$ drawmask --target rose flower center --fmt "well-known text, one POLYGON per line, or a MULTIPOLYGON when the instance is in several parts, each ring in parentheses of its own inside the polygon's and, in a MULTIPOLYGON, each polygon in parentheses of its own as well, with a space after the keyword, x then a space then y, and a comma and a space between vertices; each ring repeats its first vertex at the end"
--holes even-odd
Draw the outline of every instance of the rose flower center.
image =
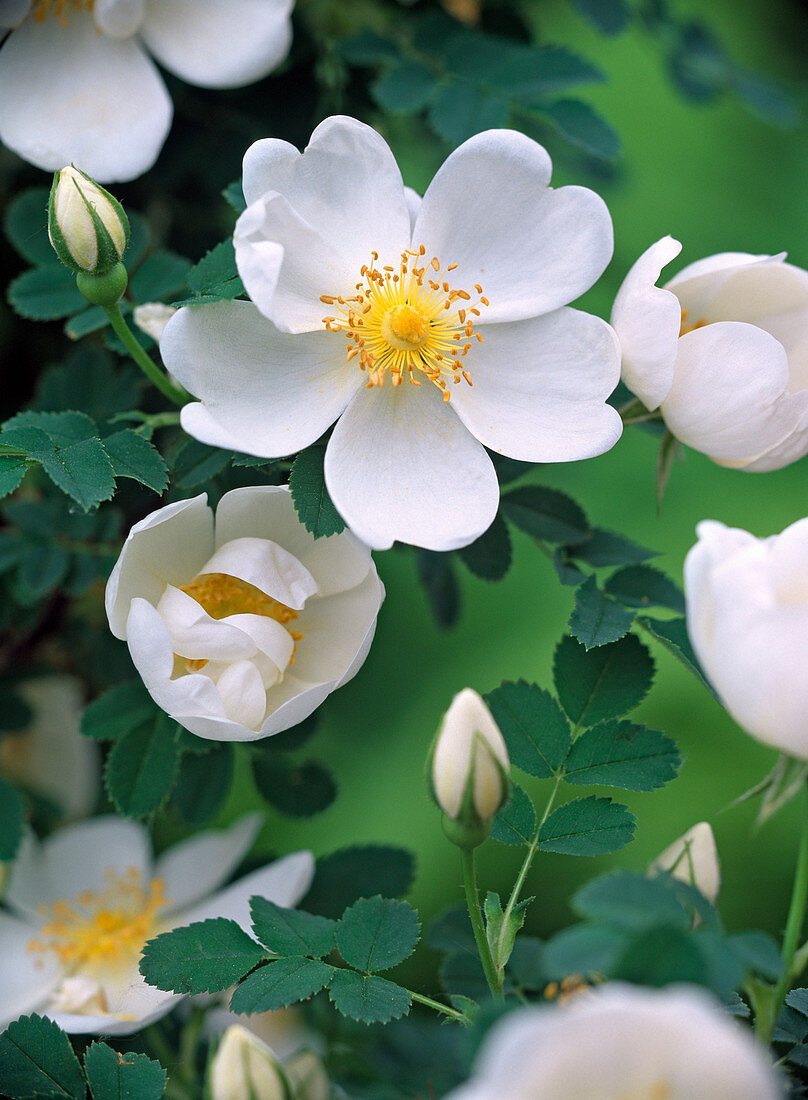
POLYGON ((31 11, 31 16, 36 22, 43 23, 50 17, 56 17, 62 26, 67 26, 70 14, 79 12, 92 10, 95 0, 34 0, 31 11))

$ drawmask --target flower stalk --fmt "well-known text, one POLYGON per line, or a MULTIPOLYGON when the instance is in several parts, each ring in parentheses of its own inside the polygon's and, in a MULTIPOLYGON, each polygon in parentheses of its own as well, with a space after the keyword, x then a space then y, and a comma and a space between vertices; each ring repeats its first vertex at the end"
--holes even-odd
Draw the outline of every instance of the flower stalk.
POLYGON ((503 1000, 502 982, 497 972, 491 953, 487 938, 479 902, 479 896, 476 878, 475 853, 473 848, 461 848, 461 864, 467 905, 477 947, 484 974, 493 998, 499 1001, 503 1000))
POLYGON ((182 407, 191 400, 190 395, 183 389, 175 385, 143 349, 127 324, 117 303, 103 307, 113 329, 134 361, 156 388, 175 405, 182 407))

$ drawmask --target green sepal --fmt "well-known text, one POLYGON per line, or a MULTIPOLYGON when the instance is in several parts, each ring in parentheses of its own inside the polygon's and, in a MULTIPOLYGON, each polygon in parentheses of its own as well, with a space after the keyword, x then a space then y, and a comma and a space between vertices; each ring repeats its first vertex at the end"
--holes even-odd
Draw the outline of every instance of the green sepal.
POLYGON ((93 274, 79 271, 76 276, 76 284, 79 291, 87 300, 96 305, 109 308, 115 306, 124 294, 128 281, 127 269, 119 262, 104 274, 93 274))
MULTIPOLYGON (((76 168, 77 172, 95 186, 109 202, 121 224, 124 235, 124 248, 120 254, 102 220, 94 207, 85 196, 77 182, 76 187, 86 206, 95 230, 98 251, 94 269, 90 272, 78 264, 74 258, 57 222, 55 211, 55 197, 62 170, 57 170, 54 175, 48 202, 48 231, 51 243, 62 263, 77 274, 84 273, 96 275, 103 275, 113 269, 120 261, 129 243, 131 231, 128 217, 119 201, 109 192, 84 172, 76 168)), ((96 301, 90 298, 96 304, 115 304, 96 301)))

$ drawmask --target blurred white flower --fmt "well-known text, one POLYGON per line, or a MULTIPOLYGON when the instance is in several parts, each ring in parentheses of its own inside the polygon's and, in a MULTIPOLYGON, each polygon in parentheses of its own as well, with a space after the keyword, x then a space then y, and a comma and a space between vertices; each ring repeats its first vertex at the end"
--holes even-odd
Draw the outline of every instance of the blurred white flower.
POLYGON ((149 302, 136 306, 133 311, 133 320, 139 328, 157 342, 159 342, 166 324, 176 312, 176 307, 159 302, 149 302))
POLYGON ((483 1045, 472 1080, 447 1095, 446 1100, 625 1100, 636 1097, 657 1100, 777 1100, 782 1095, 774 1070, 752 1036, 724 1012, 714 999, 695 987, 682 986, 656 990, 613 983, 571 1000, 563 1008, 547 1006, 518 1009, 493 1026, 483 1045))
POLYGON ((453 820, 468 815, 476 821, 486 821, 495 815, 508 798, 510 763, 506 746, 500 730, 480 695, 472 689, 467 688, 456 694, 443 719, 432 750, 431 765, 431 781, 435 800, 446 815, 453 820))
POLYGON ((290 855, 221 888, 251 846, 261 824, 260 815, 249 815, 225 831, 200 833, 171 847, 154 860, 147 829, 134 821, 104 815, 62 829, 40 844, 29 834, 16 860, 3 899, 14 915, 0 912, 0 1029, 19 1015, 36 1011, 47 1014, 69 1033, 130 1034, 166 1014, 182 997, 147 985, 137 969, 143 943, 164 931, 212 917, 228 917, 250 930, 249 898, 257 894, 285 907, 294 906, 307 891, 313 875, 313 858, 307 851, 290 855))
POLYGON ((99 788, 100 766, 98 746, 79 732, 80 716, 83 704, 81 684, 75 678, 63 675, 49 675, 27 680, 15 685, 15 692, 31 709, 33 717, 27 728, 0 734, 0 773, 57 806, 68 820, 88 815, 95 806, 99 788))
POLYGON ((0 141, 30 163, 50 171, 72 162, 102 182, 132 180, 154 164, 170 128, 173 110, 165 84, 150 54, 161 66, 187 83, 210 88, 240 87, 264 78, 285 58, 291 41, 290 0, 153 0, 4 0, 0 27, 13 27, 0 48, 0 141))
POLYGON ((392 152, 377 132, 354 119, 333 116, 317 127, 303 155, 281 139, 260 140, 245 153, 243 183, 248 207, 238 220, 234 239, 239 273, 252 300, 181 309, 166 327, 160 348, 168 370, 198 399, 181 410, 184 430, 206 443, 268 457, 290 454, 314 442, 336 421, 324 458, 328 493, 350 527, 371 547, 387 548, 396 540, 440 551, 467 545, 489 527, 498 507, 500 486, 486 449, 527 461, 552 462, 589 458, 613 447, 623 429, 618 414, 605 402, 619 378, 618 346, 612 329, 600 319, 566 307, 597 280, 612 254, 612 224, 600 196, 583 187, 550 188, 551 161, 543 147, 514 130, 494 130, 476 135, 450 155, 421 199, 404 185, 392 152))
POLYGON ((330 693, 353 677, 367 657, 384 591, 368 549, 349 532, 316 541, 298 519, 287 487, 263 486, 236 489, 222 496, 214 515, 203 495, 158 509, 132 528, 107 585, 106 607, 112 633, 127 641, 134 663, 154 701, 193 734, 215 740, 246 741, 268 736, 297 724, 314 711, 330 693))
POLYGON ((808 453, 808 272, 784 262, 785 253, 773 257, 723 252, 688 265, 661 289, 655 285, 662 268, 679 254, 682 244, 668 236, 653 244, 631 268, 617 296, 610 319, 622 346, 622 379, 649 410, 659 408, 668 428, 678 439, 722 465, 760 472, 781 468, 808 453))
POLYGON ((802 519, 786 528, 781 534, 763 539, 715 521, 704 521, 697 525, 698 542, 687 554, 684 569, 687 627, 694 650, 718 696, 733 718, 753 737, 799 759, 808 760, 808 519, 802 519))
POLYGON ((649 869, 650 874, 668 873, 674 878, 694 886, 711 904, 715 905, 720 887, 720 870, 716 845, 713 832, 708 822, 699 822, 688 830, 661 853, 652 863, 649 869))

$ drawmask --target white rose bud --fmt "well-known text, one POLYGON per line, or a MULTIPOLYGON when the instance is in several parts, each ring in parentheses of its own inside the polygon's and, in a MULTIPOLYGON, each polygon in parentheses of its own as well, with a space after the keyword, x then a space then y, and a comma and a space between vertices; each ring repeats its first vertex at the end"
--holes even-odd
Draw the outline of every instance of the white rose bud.
POLYGON ((269 1047, 241 1025, 232 1025, 225 1031, 208 1071, 208 1088, 210 1100, 291 1100, 292 1093, 282 1066, 269 1047))
POLYGON ((649 874, 654 875, 665 872, 677 879, 693 886, 712 904, 716 902, 720 887, 720 870, 716 845, 713 832, 708 822, 699 822, 677 839, 654 860, 649 869, 649 874))
POLYGON ((322 1061, 315 1053, 309 1050, 300 1050, 285 1063, 285 1069, 292 1088, 294 1100, 328 1100, 332 1094, 329 1079, 322 1061))
POLYGON ((481 843, 490 830, 492 819, 508 798, 510 786, 509 775, 510 763, 504 739, 490 712, 478 693, 467 687, 456 695, 444 717, 433 745, 430 764, 430 778, 433 797, 448 820, 445 824, 448 837, 463 847, 474 847, 481 843))
POLYGON ((128 243, 130 231, 128 219, 121 205, 112 195, 84 173, 72 166, 68 166, 55 173, 49 201, 48 231, 51 242, 61 261, 74 272, 95 275, 103 275, 110 271, 120 262, 128 243))

